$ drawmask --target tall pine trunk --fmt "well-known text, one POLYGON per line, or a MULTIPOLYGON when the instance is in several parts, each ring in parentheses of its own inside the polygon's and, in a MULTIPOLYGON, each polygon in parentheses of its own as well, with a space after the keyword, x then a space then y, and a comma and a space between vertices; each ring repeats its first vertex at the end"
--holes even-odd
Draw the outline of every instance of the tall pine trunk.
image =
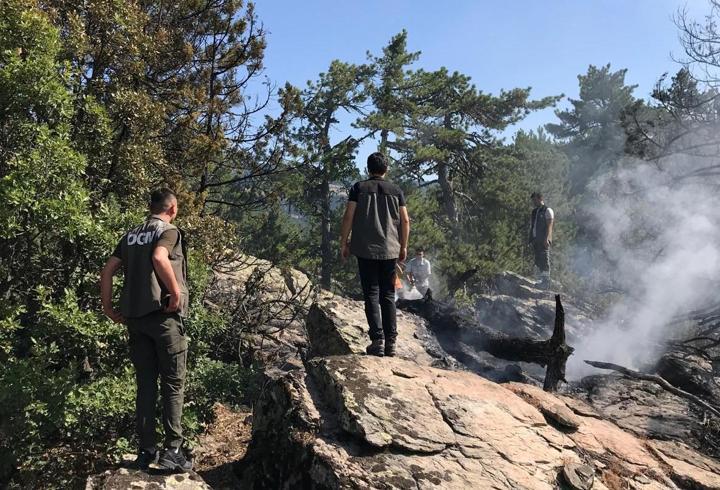
MULTIPOLYGON (((452 224, 453 223, 457 223, 459 220, 453 185, 450 175, 450 169, 448 163, 444 161, 438 164, 438 181, 441 191, 441 201, 444 212, 452 224)), ((444 127, 447 129, 452 129, 452 122, 451 117, 449 114, 444 117, 444 127)))
POLYGON ((331 202, 330 184, 327 171, 324 171, 321 186, 321 259, 320 283, 321 287, 328 290, 331 288, 332 266, 333 257, 332 250, 331 217, 331 202))
POLYGON ((389 132, 387 129, 382 129, 381 132, 380 144, 378 150, 379 151, 384 153, 387 151, 387 147, 389 132))
POLYGON ((453 184, 449 176, 449 169, 447 163, 442 162, 438 166, 438 182, 441 192, 441 200, 444 213, 452 223, 457 223, 459 220, 456 203, 453 184))

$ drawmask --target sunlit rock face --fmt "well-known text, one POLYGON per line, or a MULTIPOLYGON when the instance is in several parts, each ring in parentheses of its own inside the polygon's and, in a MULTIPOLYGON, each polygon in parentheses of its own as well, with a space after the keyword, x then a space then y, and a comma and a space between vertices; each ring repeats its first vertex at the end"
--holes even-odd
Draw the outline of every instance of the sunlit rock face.
POLYGON ((211 490, 210 486, 205 483, 200 476, 193 472, 176 474, 152 468, 148 471, 142 471, 123 468, 107 471, 102 474, 91 476, 86 483, 85 490, 115 490, 138 489, 173 490, 211 490))
POLYGON ((468 372, 442 370, 399 358, 379 358, 354 354, 314 358, 305 368, 271 381, 264 397, 255 405, 254 436, 248 456, 238 466, 249 488, 554 488, 566 465, 589 465, 596 480, 593 488, 607 488, 603 483, 619 476, 631 488, 677 488, 675 482, 694 482, 698 488, 720 488, 720 465, 682 443, 653 440, 624 429, 580 401, 550 394, 530 385, 516 383, 498 384, 468 372))
MULTIPOLYGON (((302 368, 268 377, 261 396, 254 407, 253 439, 247 456, 235 466, 246 488, 446 488, 555 489, 561 482, 571 488, 622 488, 647 489, 684 488, 720 488, 720 464, 691 447, 691 415, 678 419, 688 403, 643 383, 636 385, 612 375, 595 377, 593 383, 561 394, 549 394, 533 384, 513 382, 498 383, 487 373, 477 373, 448 353, 447 344, 418 317, 408 311, 398 313, 398 357, 381 358, 362 355, 368 342, 362 303, 327 294, 319 296, 309 310, 306 325, 308 349, 302 368), (630 416, 616 408, 623 393, 636 401, 630 416), (663 409, 674 415, 663 421, 661 414, 663 409)), ((517 291, 505 288, 506 302, 520 301, 530 305, 545 301, 545 292, 536 292, 530 283, 517 291)), ((488 373, 505 369, 498 363, 488 373)), ((533 326, 525 326, 521 331, 532 332, 533 326)), ((538 332, 540 339, 550 334, 538 332)))
MULTIPOLYGON (((324 292, 313 293, 311 300, 295 293, 308 284, 301 274, 263 268, 268 265, 260 262, 251 267, 218 274, 213 301, 218 308, 248 294, 248 285, 256 289, 252 295, 297 302, 308 311, 303 322, 293 322, 288 330, 278 331, 264 344, 283 364, 283 370, 269 362, 253 415, 253 437, 246 456, 234 466, 244 488, 358 488, 493 488, 497 489, 612 488, 650 489, 687 488, 720 489, 720 463, 698 451, 704 428, 702 418, 686 401, 648 382, 625 379, 615 375, 594 375, 553 395, 537 387, 545 371, 539 366, 495 358, 464 338, 429 326, 407 303, 398 314, 398 341, 397 358, 366 357, 367 329, 362 303, 324 292)), ((479 297, 478 305, 468 313, 480 324, 510 335, 541 339, 551 334, 554 311, 551 293, 536 289, 531 281, 509 273, 499 276, 494 289, 479 297)), ((170 475, 154 472, 145 473, 122 468, 89 478, 88 489, 142 488, 195 489, 209 488, 196 474, 170 475)), ((676 384, 699 394, 712 387, 712 367, 702 360, 669 352, 656 367, 676 384)), ((585 314, 566 300, 569 317, 569 343, 587 327, 585 314)))

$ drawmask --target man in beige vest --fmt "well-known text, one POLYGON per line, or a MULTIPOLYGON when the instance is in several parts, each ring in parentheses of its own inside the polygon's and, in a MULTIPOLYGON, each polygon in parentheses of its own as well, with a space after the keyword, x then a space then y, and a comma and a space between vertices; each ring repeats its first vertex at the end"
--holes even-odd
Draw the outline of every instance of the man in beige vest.
POLYGON ((115 322, 127 324, 130 356, 135 369, 137 386, 136 410, 139 451, 135 464, 141 469, 147 469, 150 464, 158 462, 164 469, 188 471, 193 466, 186 458, 181 447, 183 441, 181 424, 186 366, 187 343, 183 320, 187 313, 188 297, 187 283, 186 246, 182 232, 171 223, 177 215, 178 205, 176 196, 170 189, 162 188, 152 192, 149 205, 151 214, 146 221, 127 232, 122 238, 101 273, 101 296, 104 313, 115 322), (164 450, 161 457, 156 445, 155 418, 159 376, 163 408, 162 414, 165 436, 164 450), (112 305, 112 276, 122 268, 124 276, 119 312, 112 305))

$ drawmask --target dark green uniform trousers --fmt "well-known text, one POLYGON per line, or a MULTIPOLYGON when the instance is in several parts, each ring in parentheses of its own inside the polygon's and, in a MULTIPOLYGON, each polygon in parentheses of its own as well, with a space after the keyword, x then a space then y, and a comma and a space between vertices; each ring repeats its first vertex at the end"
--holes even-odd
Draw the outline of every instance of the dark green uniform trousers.
POLYGON ((160 377, 160 388, 163 408, 162 417, 165 435, 165 447, 179 447, 183 441, 181 423, 183 404, 187 350, 188 346, 181 317, 176 313, 155 312, 142 317, 127 319, 130 356, 136 371, 137 392, 136 403, 137 431, 141 448, 148 449, 156 446, 156 407, 158 391, 158 377, 160 377))
POLYGON ((545 273, 549 273, 550 267, 550 252, 549 247, 545 247, 544 242, 538 239, 533 240, 534 259, 535 264, 540 270, 540 271, 545 273))

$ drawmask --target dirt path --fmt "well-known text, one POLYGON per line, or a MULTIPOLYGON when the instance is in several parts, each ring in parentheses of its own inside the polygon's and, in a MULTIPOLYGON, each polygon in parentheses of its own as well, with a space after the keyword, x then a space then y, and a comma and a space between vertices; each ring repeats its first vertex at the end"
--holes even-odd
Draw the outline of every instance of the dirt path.
POLYGON ((233 471, 233 463, 243 458, 251 438, 251 413, 247 411, 234 411, 220 404, 216 404, 214 408, 216 416, 215 421, 199 439, 197 448, 194 453, 194 462, 197 473, 215 490, 239 488, 239 481, 233 471))

